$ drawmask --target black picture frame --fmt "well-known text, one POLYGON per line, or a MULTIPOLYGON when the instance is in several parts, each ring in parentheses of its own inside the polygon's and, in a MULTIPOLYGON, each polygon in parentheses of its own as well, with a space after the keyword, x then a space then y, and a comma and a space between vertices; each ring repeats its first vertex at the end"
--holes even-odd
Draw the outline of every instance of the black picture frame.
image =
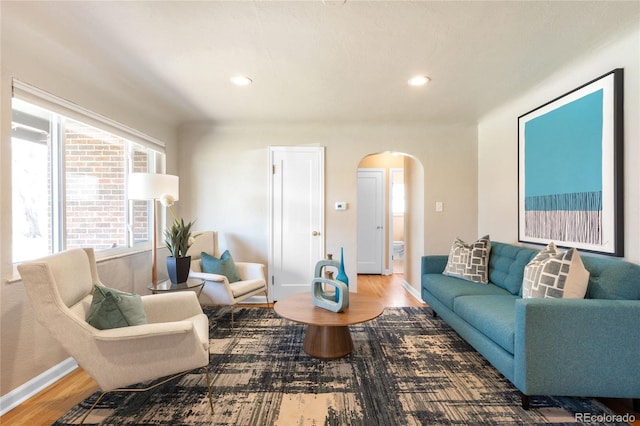
POLYGON ((520 242, 546 245, 551 241, 562 247, 575 247, 581 250, 620 257, 624 256, 624 220, 623 143, 624 133, 623 110, 623 68, 613 70, 518 117, 518 238, 520 242))

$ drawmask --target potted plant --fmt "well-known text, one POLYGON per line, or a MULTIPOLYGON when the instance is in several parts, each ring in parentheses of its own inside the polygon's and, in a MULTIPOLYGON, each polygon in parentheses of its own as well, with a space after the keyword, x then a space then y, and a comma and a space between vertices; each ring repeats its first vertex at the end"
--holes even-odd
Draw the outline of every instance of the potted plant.
POLYGON ((167 259, 167 269, 171 282, 175 284, 186 282, 188 278, 190 269, 191 257, 187 255, 187 251, 194 241, 191 235, 191 229, 194 222, 185 223, 183 219, 176 216, 172 208, 175 201, 173 196, 166 194, 159 199, 162 205, 169 208, 174 220, 171 226, 164 231, 164 241, 170 253, 167 259))

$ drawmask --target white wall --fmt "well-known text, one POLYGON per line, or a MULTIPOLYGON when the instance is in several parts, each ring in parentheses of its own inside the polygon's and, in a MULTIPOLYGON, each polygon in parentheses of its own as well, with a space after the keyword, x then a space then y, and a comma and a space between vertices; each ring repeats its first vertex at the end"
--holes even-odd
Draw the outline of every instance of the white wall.
POLYGON ((624 172, 625 258, 635 262, 640 261, 640 169, 637 165, 640 153, 640 30, 636 30, 615 42, 602 47, 599 51, 558 72, 518 98, 488 114, 478 124, 478 234, 489 233, 494 241, 513 242, 518 241, 518 174, 517 117, 616 68, 624 68, 624 172))
POLYGON ((443 126, 327 125, 219 126, 204 124, 182 126, 179 136, 180 143, 179 170, 184 186, 181 190, 181 209, 187 221, 197 217, 196 230, 216 230, 226 234, 229 248, 236 258, 267 263, 269 238, 269 164, 268 147, 280 145, 318 145, 326 147, 326 211, 326 252, 336 254, 343 245, 345 249, 345 261, 350 282, 356 279, 357 217, 357 169, 361 160, 369 154, 393 150, 412 155, 422 166, 424 194, 415 207, 423 218, 424 239, 407 262, 414 266, 407 273, 407 280, 414 288, 419 289, 419 257, 426 253, 447 253, 455 236, 474 240, 477 236, 477 173, 476 126, 443 126), (345 201, 350 205, 348 211, 335 211, 332 207, 336 201, 345 201), (435 213, 435 201, 444 201, 444 213, 435 213))
MULTIPOLYGON (((1 354, 0 395, 4 395, 68 357, 64 350, 52 339, 47 331, 35 321, 21 281, 13 279, 16 275, 12 264, 11 225, 11 96, 12 77, 28 83, 163 141, 167 144, 168 171, 176 173, 176 162, 175 152, 176 136, 175 128, 157 115, 162 108, 154 104, 152 109, 145 106, 145 96, 123 82, 120 75, 114 74, 96 65, 91 58, 75 56, 69 46, 56 45, 34 30, 20 26, 6 14, 3 7, 1 31, 0 116, 0 287, 1 318, 0 339, 1 354), (120 96, 127 93, 126 99, 120 96)), ((99 265, 100 278, 108 285, 128 291, 144 292, 150 277, 150 257, 148 253, 110 260, 99 265)))

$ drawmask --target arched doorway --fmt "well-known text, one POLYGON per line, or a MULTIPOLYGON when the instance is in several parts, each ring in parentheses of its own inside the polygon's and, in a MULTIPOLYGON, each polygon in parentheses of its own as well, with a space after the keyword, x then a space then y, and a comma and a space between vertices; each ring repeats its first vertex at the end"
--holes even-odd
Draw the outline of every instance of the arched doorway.
MULTIPOLYGON (((399 274, 405 286, 413 295, 419 298, 420 260, 424 252, 424 170, 420 161, 412 155, 400 152, 387 151, 367 155, 358 163, 358 171, 367 170, 381 170, 383 174, 383 190, 384 198, 382 216, 383 231, 381 235, 382 265, 380 274, 386 275, 399 274)), ((375 229, 360 229, 369 221, 360 219, 371 214, 370 208, 364 207, 359 184, 358 189, 358 234, 375 232, 375 229)), ((369 247, 362 247, 361 238, 358 238, 358 258, 370 252, 369 247)))

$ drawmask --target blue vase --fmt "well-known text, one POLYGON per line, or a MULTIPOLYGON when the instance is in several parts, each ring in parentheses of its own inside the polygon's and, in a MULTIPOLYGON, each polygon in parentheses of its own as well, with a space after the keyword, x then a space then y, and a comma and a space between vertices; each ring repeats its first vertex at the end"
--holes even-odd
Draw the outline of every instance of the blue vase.
POLYGON ((184 257, 180 257, 176 258, 171 256, 167 256, 167 262, 166 260, 167 270, 170 281, 174 284, 183 283, 187 281, 190 271, 191 256, 184 257))
MULTIPOLYGON (((337 276, 334 278, 338 281, 340 281, 344 283, 347 287, 348 289, 349 283, 348 276, 346 275, 344 267, 344 252, 342 247, 341 246, 340 264, 337 276)), ((336 301, 338 301, 338 294, 336 294, 336 301)))

